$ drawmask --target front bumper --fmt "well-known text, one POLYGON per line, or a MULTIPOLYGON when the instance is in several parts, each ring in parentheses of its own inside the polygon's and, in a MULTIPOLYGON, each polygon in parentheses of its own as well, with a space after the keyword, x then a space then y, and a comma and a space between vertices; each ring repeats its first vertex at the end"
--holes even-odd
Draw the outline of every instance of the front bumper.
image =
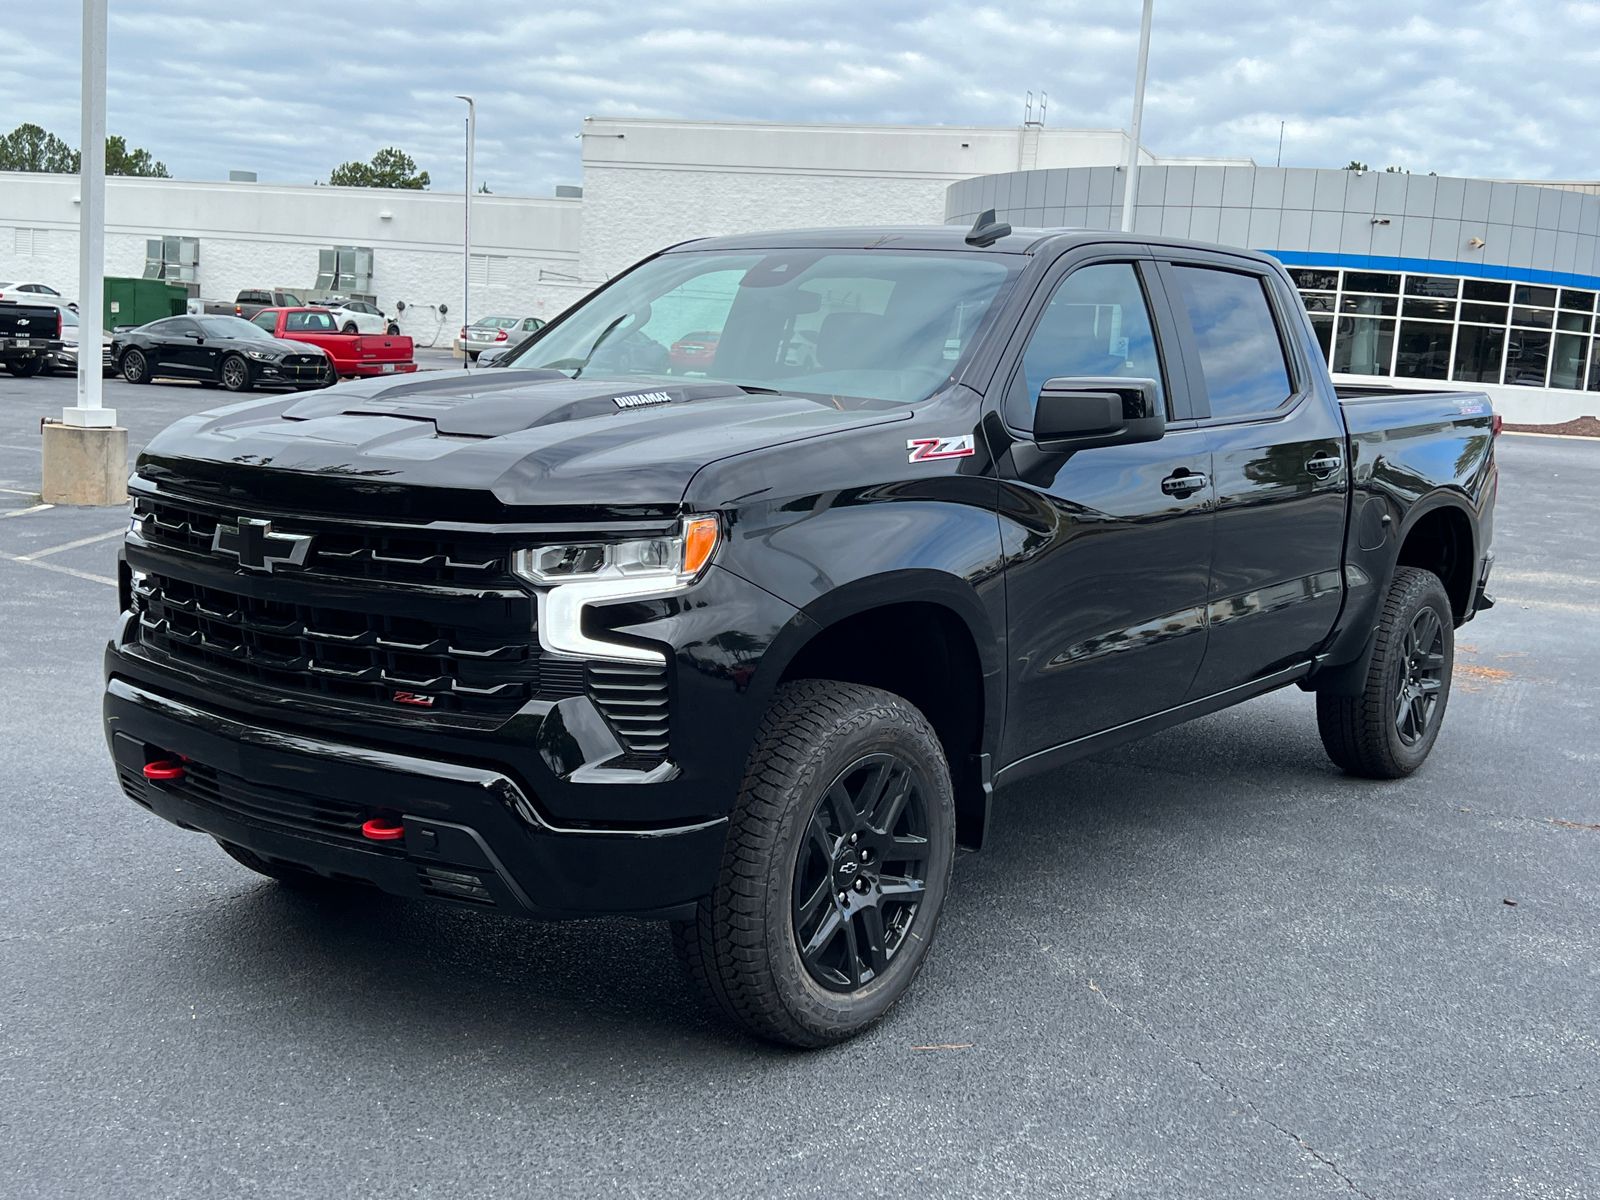
POLYGON ((171 822, 246 848, 259 855, 335 877, 363 881, 398 895, 451 901, 550 919, 621 915, 656 918, 684 917, 715 882, 727 821, 718 817, 685 826, 624 831, 553 825, 516 781, 494 769, 316 738, 244 722, 112 674, 104 701, 105 730, 120 781, 131 800, 171 822), (361 836, 361 822, 377 815, 399 820, 406 832, 401 841, 373 842, 361 836), (151 782, 142 775, 145 764, 176 757, 188 760, 184 779, 151 782))

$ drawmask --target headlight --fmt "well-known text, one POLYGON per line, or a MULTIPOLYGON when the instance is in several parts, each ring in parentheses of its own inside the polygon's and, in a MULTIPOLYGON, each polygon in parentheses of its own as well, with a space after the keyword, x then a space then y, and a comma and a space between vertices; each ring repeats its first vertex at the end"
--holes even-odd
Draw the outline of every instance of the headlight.
POLYGON ((274 361, 274 356, 258 350, 251 349, 246 351, 248 357, 254 360, 264 362, 274 361))
POLYGON ((691 582, 705 569, 719 541, 719 526, 716 516, 694 516, 686 518, 677 534, 629 542, 560 545, 517 551, 512 562, 514 572, 537 585, 552 586, 591 580, 652 580, 680 587, 691 582))
POLYGON ((664 664, 666 655, 653 648, 593 637, 584 631, 583 613, 586 606, 665 596, 686 587, 705 571, 721 537, 716 516, 698 515, 685 518, 676 534, 627 542, 559 545, 516 551, 512 564, 513 572, 538 586, 538 635, 544 652, 575 657, 664 664))

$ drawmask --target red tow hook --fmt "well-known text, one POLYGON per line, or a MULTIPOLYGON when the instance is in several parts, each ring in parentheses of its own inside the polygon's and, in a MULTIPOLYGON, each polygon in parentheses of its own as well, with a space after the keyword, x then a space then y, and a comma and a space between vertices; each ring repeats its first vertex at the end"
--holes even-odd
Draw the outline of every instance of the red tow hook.
POLYGON ((404 827, 397 818, 375 817, 364 822, 361 827, 362 836, 367 839, 377 841, 394 841, 403 839, 405 835, 404 827))
POLYGON ((148 781, 175 781, 183 779, 187 773, 183 764, 187 759, 178 758, 158 760, 147 764, 143 767, 143 775, 148 781))

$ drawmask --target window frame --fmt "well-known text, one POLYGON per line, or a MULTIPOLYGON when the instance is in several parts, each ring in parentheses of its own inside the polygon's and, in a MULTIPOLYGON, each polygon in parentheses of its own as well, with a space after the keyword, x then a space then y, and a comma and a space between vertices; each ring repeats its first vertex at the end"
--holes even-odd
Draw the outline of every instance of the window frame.
POLYGON ((1316 376, 1304 355, 1303 339, 1288 336, 1288 321, 1294 317, 1306 322, 1308 337, 1316 344, 1299 292, 1272 265, 1220 254, 1177 251, 1158 254, 1155 265, 1164 285, 1186 359, 1190 361, 1189 386, 1195 418, 1202 427, 1259 423, 1282 419, 1308 401, 1314 392, 1316 376), (1246 275, 1255 278, 1262 289, 1275 327, 1290 387, 1287 397, 1276 407, 1243 414, 1216 415, 1212 412, 1209 392, 1198 355, 1198 343, 1175 271, 1180 266, 1246 275), (1285 291, 1295 297, 1292 309, 1286 302, 1285 291))
POLYGON ((1025 386, 1024 359, 1028 348, 1055 295, 1071 275, 1089 267, 1107 265, 1130 265, 1145 302, 1155 344, 1168 430, 1180 423, 1193 423, 1187 402, 1190 381, 1185 362, 1173 349, 1180 345, 1162 284, 1155 271, 1150 247, 1133 242, 1077 246, 1063 254, 1039 281, 1006 345, 999 375, 1005 382, 994 391, 991 407, 1011 435, 1032 444, 1034 431, 1017 427, 1009 421, 1007 411, 1013 388, 1025 386))

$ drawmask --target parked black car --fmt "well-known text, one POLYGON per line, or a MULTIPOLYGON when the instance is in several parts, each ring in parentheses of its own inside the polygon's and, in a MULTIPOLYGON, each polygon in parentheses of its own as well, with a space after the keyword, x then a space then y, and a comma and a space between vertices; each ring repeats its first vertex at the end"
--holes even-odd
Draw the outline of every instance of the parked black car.
POLYGON ((150 441, 130 484, 135 508, 120 570, 122 614, 107 654, 106 732, 122 786, 141 807, 214 838, 241 864, 296 886, 355 886, 552 919, 621 914, 672 921, 674 945, 713 1003, 762 1037, 815 1046, 856 1034, 904 994, 931 947, 957 847, 983 844, 993 793, 1064 762, 1292 684, 1314 692, 1322 744, 1346 772, 1386 780, 1417 770, 1434 746, 1450 694, 1454 630, 1489 605, 1496 419, 1484 394, 1334 387, 1293 283, 1266 255, 1160 239, 1083 231, 1019 232, 984 227, 797 231, 690 242, 646 260, 563 313, 499 369, 355 382, 318 397, 264 400, 187 418, 150 441), (718 346, 698 378, 670 375, 674 341, 712 331, 718 346))
POLYGON ((279 339, 249 321, 231 316, 191 315, 165 318, 116 334, 111 349, 113 368, 130 383, 148 383, 157 378, 188 379, 240 393, 259 386, 305 389, 330 386, 338 380, 333 365, 323 350, 303 343, 279 339))

